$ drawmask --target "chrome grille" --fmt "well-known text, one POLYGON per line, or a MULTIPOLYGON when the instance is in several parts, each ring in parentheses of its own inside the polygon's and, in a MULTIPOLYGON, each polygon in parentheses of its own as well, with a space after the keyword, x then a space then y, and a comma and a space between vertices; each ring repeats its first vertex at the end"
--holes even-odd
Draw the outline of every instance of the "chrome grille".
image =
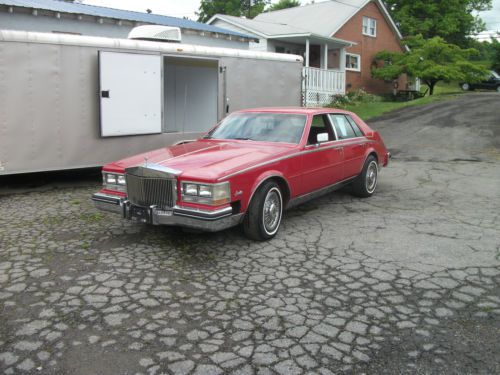
POLYGON ((130 174, 126 174, 126 183, 128 200, 133 204, 141 206, 151 206, 153 205, 163 209, 174 207, 176 200, 176 179, 170 179, 150 177, 141 177, 130 174))

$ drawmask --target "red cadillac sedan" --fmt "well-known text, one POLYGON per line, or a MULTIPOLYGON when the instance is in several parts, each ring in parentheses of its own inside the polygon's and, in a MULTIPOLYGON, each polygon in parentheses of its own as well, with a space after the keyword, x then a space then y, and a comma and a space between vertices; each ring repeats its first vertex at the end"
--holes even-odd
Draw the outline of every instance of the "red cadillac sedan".
POLYGON ((253 240, 267 240, 273 238, 279 230, 284 209, 350 184, 354 193, 360 197, 369 197, 376 191, 379 168, 387 166, 390 156, 380 135, 353 113, 336 109, 310 108, 284 108, 246 109, 232 113, 200 139, 148 152, 108 164, 103 167, 103 189, 91 196, 97 208, 118 213, 125 218, 155 225, 171 225, 209 231, 217 231, 241 224, 246 235, 253 240))

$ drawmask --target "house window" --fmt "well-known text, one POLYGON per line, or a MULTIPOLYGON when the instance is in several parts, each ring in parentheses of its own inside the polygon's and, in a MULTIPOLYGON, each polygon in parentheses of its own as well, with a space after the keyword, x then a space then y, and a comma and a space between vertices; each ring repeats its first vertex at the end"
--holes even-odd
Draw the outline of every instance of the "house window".
POLYGON ((356 71, 360 71, 360 55, 346 53, 346 69, 349 70, 356 71))
POLYGON ((363 22, 362 33, 365 35, 375 37, 376 35, 376 20, 368 17, 363 17, 363 22))

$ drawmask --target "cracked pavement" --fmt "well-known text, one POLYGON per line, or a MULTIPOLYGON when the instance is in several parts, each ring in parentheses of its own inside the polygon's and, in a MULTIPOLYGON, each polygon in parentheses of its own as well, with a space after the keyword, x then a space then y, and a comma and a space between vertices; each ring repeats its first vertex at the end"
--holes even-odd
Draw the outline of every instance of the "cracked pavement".
POLYGON ((345 189, 286 212, 280 232, 271 242, 257 243, 245 239, 237 228, 214 234, 187 234, 175 228, 149 227, 123 220, 115 215, 96 212, 88 198, 98 187, 97 183, 0 197, 0 372, 6 374, 304 374, 364 373, 413 374, 500 373, 500 339, 500 125, 496 110, 500 98, 499 94, 476 93, 453 100, 399 111, 370 123, 381 132, 395 159, 381 174, 377 193, 369 199, 354 198, 345 189))

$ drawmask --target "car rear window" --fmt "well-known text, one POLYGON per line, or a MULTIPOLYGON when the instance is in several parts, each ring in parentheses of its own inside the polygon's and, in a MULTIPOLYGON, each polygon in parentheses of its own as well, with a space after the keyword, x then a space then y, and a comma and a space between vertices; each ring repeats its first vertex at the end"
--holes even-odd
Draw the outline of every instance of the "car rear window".
POLYGON ((355 132, 353 128, 345 115, 341 114, 330 114, 330 118, 335 128, 337 135, 339 139, 346 139, 353 138, 359 136, 355 132))

